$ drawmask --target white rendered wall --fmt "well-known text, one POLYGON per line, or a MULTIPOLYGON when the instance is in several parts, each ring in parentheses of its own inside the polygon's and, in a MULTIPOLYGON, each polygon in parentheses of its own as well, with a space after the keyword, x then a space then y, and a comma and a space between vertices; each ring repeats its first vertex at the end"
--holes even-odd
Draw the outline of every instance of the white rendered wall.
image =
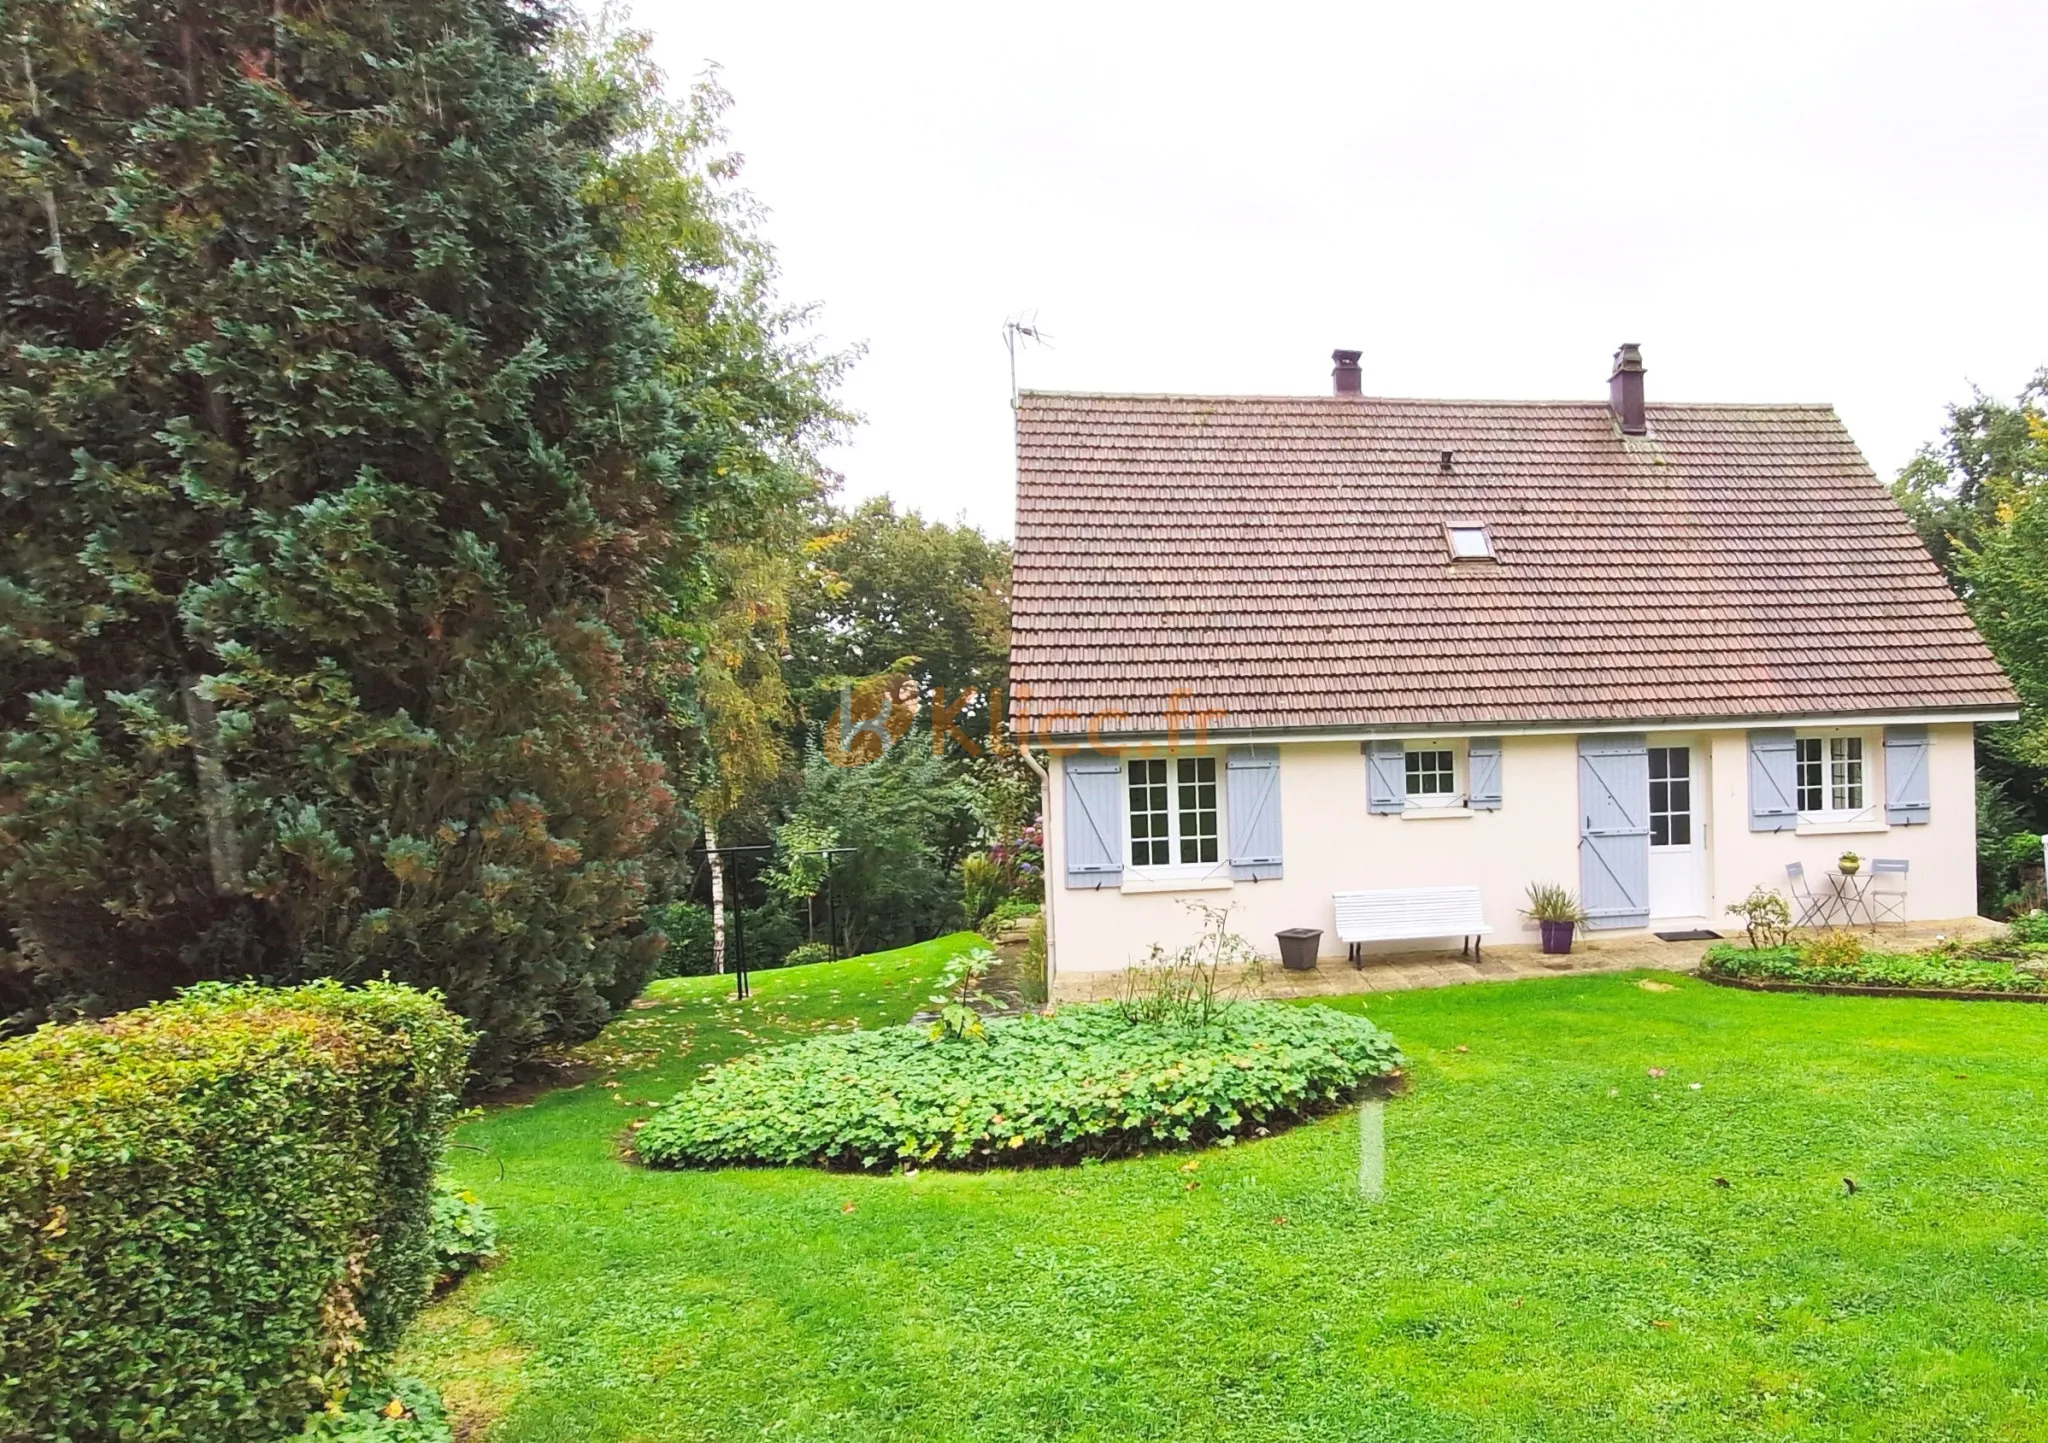
MULTIPOLYGON (((1185 905, 1192 901, 1233 908, 1231 926, 1270 957, 1278 929, 1300 926, 1323 928, 1322 956, 1341 959, 1346 950, 1335 936, 1330 895, 1340 890, 1442 885, 1478 885, 1493 943, 1534 942, 1537 934, 1517 915, 1530 881, 1555 881, 1579 891, 1577 742, 1568 736, 1507 736, 1502 743, 1502 808, 1468 815, 1373 815, 1368 812, 1364 761, 1356 741, 1282 743, 1280 777, 1285 875, 1281 880, 1169 891, 1088 890, 1065 887, 1064 784, 1055 759, 1046 837, 1057 964, 1062 972, 1116 970, 1141 960, 1154 942, 1173 947, 1192 939, 1201 924, 1185 905)), ((1930 727, 1930 825, 1845 834, 1752 833, 1748 826, 1746 732, 1739 730, 1649 736, 1652 745, 1689 739, 1707 774, 1697 785, 1706 804, 1694 803, 1708 842, 1706 922, 1727 933, 1738 925, 1721 910, 1760 882, 1783 888, 1785 863, 1798 860, 1817 875, 1849 847, 1866 857, 1904 857, 1911 861, 1908 919, 1958 919, 1975 913, 1975 820, 1973 734, 1968 723, 1930 727)), ((1868 784, 1875 799, 1883 798, 1881 746, 1874 746, 1868 784)), ((1368 946, 1366 955, 1430 946, 1401 942, 1368 946)))

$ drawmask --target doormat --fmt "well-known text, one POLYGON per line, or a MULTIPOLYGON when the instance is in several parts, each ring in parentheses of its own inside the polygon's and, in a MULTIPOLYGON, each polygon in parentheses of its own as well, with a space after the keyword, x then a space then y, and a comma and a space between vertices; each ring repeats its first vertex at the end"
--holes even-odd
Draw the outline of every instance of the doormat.
POLYGON ((1654 934, 1659 940, 1670 942, 1705 940, 1719 940, 1723 935, 1713 930, 1697 929, 1692 930, 1665 932, 1658 932, 1654 934))

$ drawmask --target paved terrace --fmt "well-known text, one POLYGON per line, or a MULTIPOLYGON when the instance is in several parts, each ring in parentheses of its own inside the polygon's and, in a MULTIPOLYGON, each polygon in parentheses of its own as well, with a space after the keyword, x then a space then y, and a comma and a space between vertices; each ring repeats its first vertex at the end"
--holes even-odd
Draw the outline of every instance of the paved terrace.
MULTIPOLYGON (((1645 969, 1685 972, 1697 967, 1708 941, 1663 942, 1650 935, 1589 939, 1581 933, 1568 956, 1545 956, 1536 943, 1487 944, 1476 963, 1449 949, 1374 953, 1359 969, 1342 960, 1323 959, 1314 971, 1288 972, 1275 961, 1265 963, 1258 978, 1248 986, 1240 969, 1226 969, 1225 986, 1233 995, 1288 998, 1399 991, 1474 982, 1501 981, 1645 969)), ((2000 934, 2003 926, 1978 916, 1942 921, 1884 925, 1874 931, 1858 928, 1873 950, 1913 951, 1943 939, 1972 941, 2000 934)), ((1101 1001, 1116 996, 1121 971, 1063 972, 1051 988, 1055 1002, 1101 1001)), ((1730 940, 1741 940, 1742 932, 1724 933, 1730 940)))

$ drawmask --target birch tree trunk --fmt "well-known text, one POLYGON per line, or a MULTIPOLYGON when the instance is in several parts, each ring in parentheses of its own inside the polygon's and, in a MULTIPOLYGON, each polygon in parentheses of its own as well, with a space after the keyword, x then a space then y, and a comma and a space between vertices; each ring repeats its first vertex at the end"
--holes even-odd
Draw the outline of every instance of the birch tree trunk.
POLYGON ((705 828, 707 859, 711 865, 710 881, 712 920, 712 957, 715 973, 722 974, 726 971, 725 877, 722 858, 718 854, 718 840, 715 825, 707 822, 705 828))

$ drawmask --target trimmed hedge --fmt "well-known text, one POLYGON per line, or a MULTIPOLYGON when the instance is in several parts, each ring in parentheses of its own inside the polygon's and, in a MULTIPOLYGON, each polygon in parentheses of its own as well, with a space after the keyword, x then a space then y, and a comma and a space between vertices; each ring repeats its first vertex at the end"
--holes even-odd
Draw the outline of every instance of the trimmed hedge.
POLYGON ((53 1026, 0 1047, 0 1437, 11 1443, 84 1443, 88 1440, 267 1440, 297 1435, 309 1411, 346 1392, 358 1362, 389 1350, 425 1297, 435 1269, 430 1242, 436 1170, 465 1077, 471 1035, 435 996, 384 983, 349 990, 332 981, 284 991, 213 983, 100 1023, 53 1026))
POLYGON ((1721 943, 1706 950, 1700 967, 1704 975, 1747 981, 1774 981, 1805 985, 1887 987, 1906 989, 2027 994, 2048 992, 2048 977, 2041 969, 2048 966, 2048 948, 2033 963, 2009 958, 1973 956, 1966 952, 1888 953, 1865 952, 1854 962, 1827 962, 1812 958, 1805 949, 1790 946, 1753 951, 1721 943))
POLYGON ((831 1034, 728 1061, 664 1106, 636 1135, 640 1159, 657 1166, 769 1163, 877 1167, 900 1163, 965 1167, 1120 1155, 1153 1145, 1211 1141, 1310 1115, 1352 1097, 1364 1084, 1398 1070, 1402 1059, 1392 1038, 1362 1017, 1325 1007, 1247 1001, 1223 1007, 1207 1024, 1132 1023, 1113 1005, 1070 1006, 1053 1015, 990 1020, 982 1038, 935 1037, 921 1025, 831 1034))

